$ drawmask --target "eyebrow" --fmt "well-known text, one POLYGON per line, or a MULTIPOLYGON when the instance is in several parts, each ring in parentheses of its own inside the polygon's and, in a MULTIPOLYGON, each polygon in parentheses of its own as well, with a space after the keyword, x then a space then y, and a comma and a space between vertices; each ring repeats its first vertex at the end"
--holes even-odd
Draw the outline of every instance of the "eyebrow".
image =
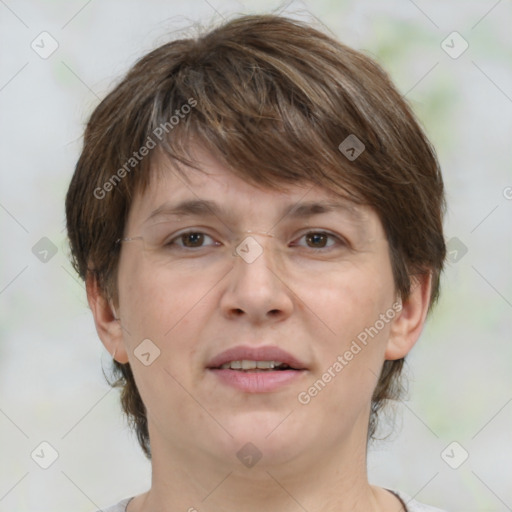
MULTIPOLYGON (((164 203, 150 213, 145 223, 156 218, 164 216, 169 217, 195 216, 225 218, 237 218, 233 211, 224 209, 221 205, 214 201, 203 199, 188 199, 175 204, 168 202, 164 203)), ((287 217, 298 219, 308 218, 317 215, 334 212, 341 212, 345 213, 356 221, 363 222, 364 218, 360 210, 354 208, 355 203, 347 200, 331 201, 321 200, 319 201, 310 201, 291 204, 284 207, 280 213, 280 219, 287 217)))

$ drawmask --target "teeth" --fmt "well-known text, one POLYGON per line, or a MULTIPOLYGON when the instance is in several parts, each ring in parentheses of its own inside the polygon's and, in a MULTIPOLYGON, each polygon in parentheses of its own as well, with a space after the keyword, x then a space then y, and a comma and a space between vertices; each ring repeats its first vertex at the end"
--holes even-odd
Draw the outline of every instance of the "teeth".
POLYGON ((225 363, 219 368, 224 369, 240 369, 244 370, 265 369, 272 369, 284 363, 277 361, 258 361, 243 360, 239 361, 233 361, 225 363))

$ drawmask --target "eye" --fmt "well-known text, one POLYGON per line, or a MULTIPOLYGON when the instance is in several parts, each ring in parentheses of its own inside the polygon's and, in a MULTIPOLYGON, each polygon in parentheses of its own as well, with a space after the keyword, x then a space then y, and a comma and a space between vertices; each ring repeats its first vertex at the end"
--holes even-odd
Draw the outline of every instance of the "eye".
POLYGON ((187 231, 189 232, 184 232, 170 240, 165 244, 166 247, 170 247, 176 245, 181 248, 199 248, 204 247, 204 242, 208 239, 214 243, 209 245, 219 245, 219 243, 213 240, 213 238, 206 234, 202 232, 196 231, 187 231))
MULTIPOLYGON (((311 231, 301 236, 299 240, 305 239, 306 241, 307 247, 315 249, 321 249, 330 248, 337 244, 346 245, 344 241, 337 236, 327 232, 321 231, 311 231), (331 239, 331 242, 328 246, 328 244, 331 239)), ((304 245, 300 244, 296 244, 299 245, 304 245)))
MULTIPOLYGON (((182 249, 198 249, 202 248, 222 245, 206 233, 199 231, 189 230, 171 238, 164 244, 164 248, 169 249, 177 248, 182 249)), ((323 231, 311 231, 302 235, 298 240, 300 241, 304 240, 305 242, 297 242, 294 245, 315 249, 330 249, 337 245, 346 246, 346 242, 339 237, 331 233, 323 231)))

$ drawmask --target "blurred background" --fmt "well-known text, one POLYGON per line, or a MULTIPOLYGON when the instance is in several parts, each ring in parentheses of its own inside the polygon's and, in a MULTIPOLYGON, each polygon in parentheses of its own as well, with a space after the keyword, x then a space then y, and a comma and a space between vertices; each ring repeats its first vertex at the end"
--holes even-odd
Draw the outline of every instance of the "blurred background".
POLYGON ((445 226, 450 258, 443 276, 441 299, 408 360, 409 398, 396 409, 396 432, 372 446, 368 461, 371 483, 406 492, 420 501, 454 512, 512 511, 512 106, 512 5, 510 1, 353 0, 296 2, 209 0, 168 1, 74 0, 34 1, 0 0, 0 141, 2 152, 0 187, 0 512, 89 512, 149 489, 150 467, 121 413, 118 392, 106 384, 101 368, 109 368, 110 358, 97 337, 82 285, 69 264, 64 215, 64 197, 80 150, 84 125, 95 106, 136 59, 194 23, 214 24, 237 13, 277 12, 308 21, 379 61, 415 110, 438 153, 444 175, 449 206, 445 226))

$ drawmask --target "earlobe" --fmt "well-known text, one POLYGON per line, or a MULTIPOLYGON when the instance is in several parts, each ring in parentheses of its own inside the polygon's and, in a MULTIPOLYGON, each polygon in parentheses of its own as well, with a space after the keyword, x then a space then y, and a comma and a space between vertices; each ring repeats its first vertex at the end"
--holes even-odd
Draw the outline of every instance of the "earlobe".
POLYGON ((411 288, 411 292, 408 298, 402 305, 401 311, 393 321, 385 354, 385 360, 392 360, 400 359, 406 356, 419 338, 422 331, 428 310, 431 292, 431 273, 416 276, 412 279, 411 288))
POLYGON ((98 284, 97 280, 92 273, 86 278, 86 289, 88 302, 94 318, 97 333, 100 339, 107 350, 119 362, 123 364, 127 363, 128 359, 123 339, 123 333, 120 321, 113 305, 105 297, 98 284))

